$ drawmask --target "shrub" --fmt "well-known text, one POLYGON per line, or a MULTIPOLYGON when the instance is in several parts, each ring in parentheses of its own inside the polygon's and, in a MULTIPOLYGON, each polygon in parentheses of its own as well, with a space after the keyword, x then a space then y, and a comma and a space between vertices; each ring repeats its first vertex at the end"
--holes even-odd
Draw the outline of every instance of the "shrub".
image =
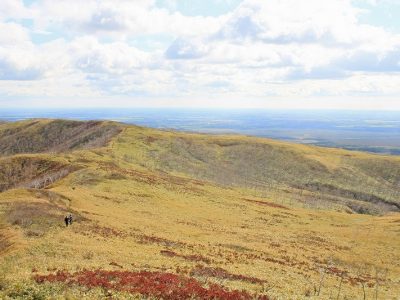
POLYGON ((233 290, 229 290, 218 284, 209 284, 208 287, 204 287, 195 279, 182 276, 170 273, 142 271, 141 272, 119 271, 100 270, 85 270, 72 273, 64 271, 58 271, 54 274, 42 275, 34 275, 34 280, 38 283, 42 284, 47 282, 52 283, 60 282, 72 285, 84 286, 91 289, 100 287, 105 290, 113 290, 127 292, 134 294, 140 294, 147 297, 152 297, 172 300, 198 298, 204 299, 241 300, 253 299, 268 300, 268 296, 263 296, 253 295, 245 291, 233 290))

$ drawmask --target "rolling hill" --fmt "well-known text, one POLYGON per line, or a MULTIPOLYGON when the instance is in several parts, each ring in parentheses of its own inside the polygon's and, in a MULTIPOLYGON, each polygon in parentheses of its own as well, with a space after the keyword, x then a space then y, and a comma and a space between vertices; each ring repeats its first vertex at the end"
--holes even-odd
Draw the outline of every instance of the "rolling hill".
POLYGON ((76 299, 134 299, 142 297, 172 299, 200 298, 239 299, 263 298, 282 299, 395 299, 400 293, 400 157, 382 156, 359 152, 286 143, 274 140, 232 135, 210 135, 160 130, 102 121, 36 120, 0 124, 0 288, 0 298, 43 299, 54 297, 76 299), (69 227, 65 227, 63 217, 72 212, 75 222, 69 227))

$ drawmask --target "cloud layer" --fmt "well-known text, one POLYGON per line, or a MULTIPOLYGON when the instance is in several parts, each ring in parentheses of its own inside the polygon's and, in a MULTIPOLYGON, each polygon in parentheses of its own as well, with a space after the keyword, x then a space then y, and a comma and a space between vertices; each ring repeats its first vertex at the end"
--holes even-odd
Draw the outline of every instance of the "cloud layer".
MULTIPOLYGON (((55 105, 65 105, 66 98, 79 100, 100 99, 106 104, 114 104, 151 106, 161 103, 165 105, 203 105, 268 106, 272 101, 286 103, 290 99, 312 99, 322 104, 337 99, 358 99, 371 96, 378 105, 384 106, 400 95, 400 35, 383 27, 361 22, 359 17, 369 13, 349 0, 324 1, 314 0, 244 0, 226 13, 213 16, 200 11, 198 15, 187 15, 176 9, 176 1, 170 1, 87 0, 83 2, 75 0, 37 0, 27 5, 21 0, 5 0, 0 2, 0 101, 8 105, 15 99, 22 98, 35 105, 36 99, 47 99, 55 105)), ((230 0, 208 0, 211 8, 213 3, 230 0)))

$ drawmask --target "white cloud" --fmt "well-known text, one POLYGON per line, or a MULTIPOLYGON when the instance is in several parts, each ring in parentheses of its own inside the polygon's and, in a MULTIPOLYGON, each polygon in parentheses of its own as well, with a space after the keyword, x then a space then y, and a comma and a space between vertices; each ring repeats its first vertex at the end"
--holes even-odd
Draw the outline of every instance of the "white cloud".
POLYGON ((357 21, 356 16, 358 10, 354 9, 348 0, 340 0, 324 2, 316 0, 308 0, 300 2, 293 0, 286 0, 282 1, 276 0, 263 1, 251 0, 245 0, 232 15, 230 19, 222 28, 220 32, 220 36, 232 39, 237 39, 248 38, 261 40, 272 43, 309 43, 318 42, 319 44, 326 43, 350 43, 353 39, 352 32, 353 28, 357 21))
POLYGON ((13 46, 20 45, 26 43, 30 43, 30 39, 28 30, 22 26, 17 23, 9 22, 7 23, 0 23, 0 46, 4 47, 7 46, 13 46))
POLYGON ((42 75, 42 71, 34 53, 36 49, 30 40, 28 31, 20 25, 16 23, 0 23, 0 80, 24 80, 37 79, 42 75))
POLYGON ((76 0, 60 0, 56 1, 48 0, 43 0, 34 6, 39 13, 34 20, 41 29, 47 29, 53 26, 61 26, 73 35, 90 34, 94 34, 99 36, 106 35, 111 35, 117 38, 125 38, 138 35, 164 33, 175 35, 192 35, 208 33, 221 24, 223 18, 203 17, 191 17, 185 16, 176 11, 172 13, 166 9, 160 8, 155 5, 155 1, 149 0, 138 1, 122 0, 118 0, 114 1, 110 0, 99 1, 93 0, 80 1, 76 0))
POLYGON ((197 41, 194 39, 188 40, 180 38, 174 41, 165 52, 166 59, 195 59, 203 57, 207 54, 208 50, 207 45, 201 41, 197 41))
POLYGON ((9 19, 15 19, 28 18, 31 14, 31 12, 29 8, 25 7, 23 1, 21 0, 4 0, 0 1, 0 20, 9 19))
POLYGON ((147 67, 149 60, 149 54, 146 53, 128 45, 122 42, 118 42, 102 44, 96 39, 92 37, 83 37, 74 40, 71 44, 70 50, 69 52, 73 60, 74 65, 80 70, 86 73, 102 73, 115 75, 119 75, 128 73, 134 69, 143 68, 147 67))
POLYGON ((22 1, 6 0, 0 3, 0 54, 0 81, 8 79, 9 85, 0 84, 0 93, 11 95, 31 95, 53 97, 67 95, 81 97, 129 97, 182 99, 186 98, 243 99, 243 106, 247 105, 246 99, 254 99, 304 97, 357 97, 365 95, 384 97, 400 95, 400 36, 383 28, 359 23, 358 18, 361 11, 353 6, 350 0, 323 1, 317 0, 305 0, 300 2, 295 0, 245 0, 234 10, 220 17, 185 16, 178 12, 158 7, 155 1, 95 0, 80 1, 76 0, 40 0, 28 7, 24 7, 22 1), (132 45, 132 40, 151 36, 157 40, 157 35, 167 35, 172 42, 155 43, 156 47, 143 51, 132 45), (32 38, 37 30, 43 30, 55 35, 56 39, 49 42, 35 43, 32 38), (15 20, 28 17, 34 20, 34 29, 22 26, 15 20), (3 10, 14 19, 5 20, 3 10))

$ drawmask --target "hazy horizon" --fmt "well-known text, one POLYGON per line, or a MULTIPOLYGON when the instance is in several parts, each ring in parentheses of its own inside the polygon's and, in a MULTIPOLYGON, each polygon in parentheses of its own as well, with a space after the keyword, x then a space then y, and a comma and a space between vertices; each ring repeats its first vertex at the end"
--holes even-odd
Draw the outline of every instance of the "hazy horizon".
POLYGON ((299 143, 366 151, 387 154, 400 154, 400 111, 369 111, 329 110, 235 109, 155 108, 98 108, 40 109, 0 109, 0 120, 14 121, 35 118, 54 118, 84 120, 111 120, 126 123, 156 128, 208 133, 229 133, 264 137, 299 143))

